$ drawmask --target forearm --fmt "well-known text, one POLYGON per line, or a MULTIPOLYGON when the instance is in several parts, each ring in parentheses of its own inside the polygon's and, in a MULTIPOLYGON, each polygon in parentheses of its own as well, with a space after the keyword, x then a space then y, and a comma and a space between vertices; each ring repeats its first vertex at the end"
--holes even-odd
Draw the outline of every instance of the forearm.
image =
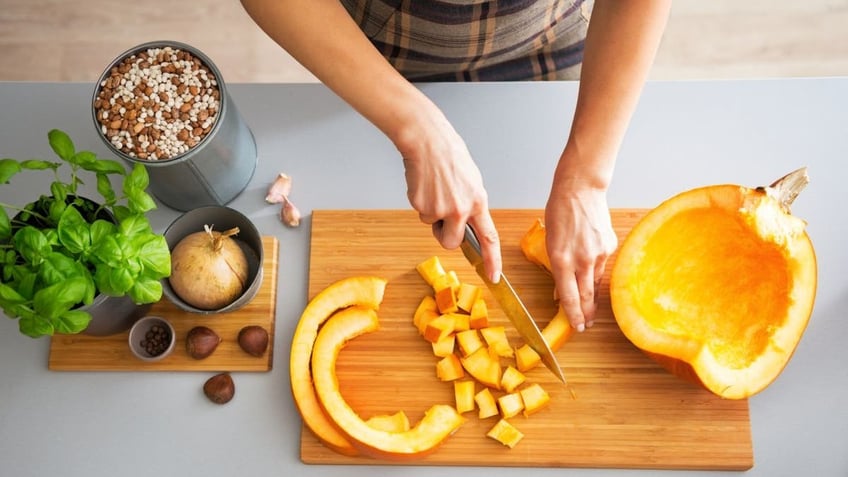
POLYGON ((596 0, 587 34, 578 98, 568 142, 557 169, 557 179, 606 190, 610 182, 618 150, 654 59, 665 27, 671 0, 596 0))
POLYGON ((268 35, 321 81, 388 136, 399 147, 415 133, 409 131, 416 122, 415 117, 425 112, 438 116, 438 110, 427 97, 400 75, 373 46, 338 0, 241 0, 246 11, 268 35))

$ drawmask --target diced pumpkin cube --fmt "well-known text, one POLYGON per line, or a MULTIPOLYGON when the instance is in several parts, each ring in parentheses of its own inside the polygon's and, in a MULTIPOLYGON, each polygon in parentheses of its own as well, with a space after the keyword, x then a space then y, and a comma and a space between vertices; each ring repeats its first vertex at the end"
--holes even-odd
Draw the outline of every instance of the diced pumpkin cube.
POLYGON ((529 416, 545 407, 550 401, 550 396, 539 383, 534 383, 524 388, 519 392, 524 403, 524 408, 523 412, 525 416, 529 416))
POLYGON ((565 342, 572 336, 575 330, 568 321, 564 312, 560 306, 557 313, 542 330, 542 334, 549 346, 554 351, 560 349, 565 342))
POLYGON ((476 330, 470 329, 469 330, 459 331, 455 334, 459 349, 463 357, 468 356, 484 346, 484 344, 476 330))
POLYGON ((440 316, 440 312, 439 314, 438 311, 427 310, 423 310, 419 315, 414 318, 414 322, 420 334, 424 336, 427 327, 431 321, 440 316))
POLYGON ((457 292, 461 283, 455 271, 450 270, 443 275, 437 278, 434 282, 432 286, 433 290, 437 292, 445 288, 451 288, 454 294, 457 292))
POLYGON ((537 352, 528 345, 525 344, 520 347, 515 349, 515 360, 517 369, 522 372, 526 372, 538 366, 541 362, 541 358, 537 352))
POLYGON ((512 366, 508 366, 504 371, 501 380, 501 386, 504 391, 510 393, 516 390, 519 386, 525 382, 526 376, 522 373, 512 366))
POLYGON ((433 354, 438 357, 444 357, 454 353, 455 346, 456 336, 455 334, 450 334, 444 338, 432 344, 433 354))
POLYGON ((464 377, 464 370, 456 354, 449 354, 437 362, 436 369, 437 377, 442 381, 452 381, 464 377))
POLYGON ((474 410, 475 404, 474 398, 475 392, 475 382, 471 380, 466 380, 462 381, 454 381, 454 388, 455 400, 457 412, 462 413, 474 410))
POLYGON ((436 343, 454 332, 454 319, 452 315, 448 314, 443 314, 434 318, 427 323, 423 335, 426 340, 432 343, 436 343))
POLYGON ((435 299, 432 295, 425 295, 419 303, 413 315, 413 323, 419 330, 419 332, 423 334, 423 330, 426 325, 426 321, 425 318, 431 318, 439 314, 437 305, 435 299))
POLYGON ((500 389, 500 383, 502 371, 499 361, 491 356, 487 347, 481 347, 469 355, 460 359, 462 365, 468 373, 483 385, 496 389, 500 389))
POLYGON ((437 304, 439 312, 443 314, 456 312, 459 310, 457 305, 455 293, 451 287, 445 287, 435 292, 435 300, 437 304))
POLYGON ((438 278, 446 275, 445 269, 443 267, 438 256, 432 256, 417 265, 416 269, 423 279, 432 287, 438 278))
POLYGON ((483 298, 479 297, 474 303, 471 308, 469 322, 470 328, 477 329, 481 329, 489 326, 488 315, 488 308, 483 298))
POLYGON ((469 320, 469 315, 463 313, 461 311, 453 313, 455 322, 455 329, 457 332, 461 331, 465 331, 470 329, 469 320))
POLYGON ((466 312, 470 313, 476 300, 479 299, 482 292, 480 288, 470 283, 461 282, 457 291, 457 303, 460 309, 466 312))
POLYGON ((487 433, 487 437, 491 438, 510 448, 514 448, 517 444, 524 436, 522 432, 521 432, 504 419, 500 419, 487 433))
POLYGON ((499 356, 509 358, 514 356, 513 350, 509 343, 504 326, 488 326, 490 327, 481 328, 480 332, 487 345, 499 356))
POLYGON ((525 408, 521 396, 517 391, 500 396, 497 400, 501 415, 504 419, 508 419, 517 415, 525 408))
POLYGON ((374 415, 365 422, 372 428, 388 432, 407 432, 410 428, 410 424, 408 418, 402 410, 390 415, 374 415))
POLYGON ((489 388, 484 388, 473 396, 478 409, 478 418, 483 419, 498 415, 499 412, 496 401, 489 388))

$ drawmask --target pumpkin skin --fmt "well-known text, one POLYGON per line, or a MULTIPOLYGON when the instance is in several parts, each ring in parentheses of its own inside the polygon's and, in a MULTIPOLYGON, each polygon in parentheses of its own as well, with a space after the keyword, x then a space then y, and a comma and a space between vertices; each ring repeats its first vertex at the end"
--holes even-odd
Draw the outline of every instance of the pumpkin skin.
POLYGON ((736 185, 713 185, 686 191, 667 200, 644 216, 623 241, 611 270, 610 293, 613 314, 623 333, 633 344, 674 374, 700 385, 720 397, 731 399, 747 398, 761 391, 774 381, 788 363, 806 328, 813 308, 817 283, 817 265, 813 246, 805 229, 806 223, 789 212, 788 207, 798 190, 788 196, 775 185, 765 188, 752 188, 736 185))

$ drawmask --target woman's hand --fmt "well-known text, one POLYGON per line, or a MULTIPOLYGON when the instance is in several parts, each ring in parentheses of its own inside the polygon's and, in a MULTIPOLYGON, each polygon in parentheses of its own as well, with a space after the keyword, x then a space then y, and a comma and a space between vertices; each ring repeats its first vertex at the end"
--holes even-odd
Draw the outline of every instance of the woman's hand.
POLYGON ((434 236, 445 249, 458 248, 464 236, 466 223, 471 225, 479 240, 487 274, 493 282, 498 282, 502 267, 499 237, 488 208, 488 199, 481 175, 464 142, 440 111, 433 107, 428 115, 419 115, 419 121, 394 142, 403 156, 409 203, 419 214, 421 221, 432 226, 434 236))
POLYGON ((570 180, 560 180, 555 182, 545 210, 546 245, 550 259, 560 305, 574 328, 581 332, 593 325, 599 287, 607 260, 617 247, 617 238, 612 227, 605 190, 570 180))

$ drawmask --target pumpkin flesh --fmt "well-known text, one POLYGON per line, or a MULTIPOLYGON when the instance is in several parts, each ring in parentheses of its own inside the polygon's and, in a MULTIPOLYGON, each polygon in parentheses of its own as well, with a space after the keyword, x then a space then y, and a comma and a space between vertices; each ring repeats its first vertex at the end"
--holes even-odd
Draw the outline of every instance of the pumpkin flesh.
POLYGON ((665 202, 645 216, 624 241, 614 264, 611 281, 611 301, 615 317, 627 338, 673 372, 698 382, 717 395, 727 398, 745 398, 762 390, 776 378, 791 356, 807 324, 812 308, 816 284, 815 258, 803 221, 785 212, 779 202, 762 191, 733 185, 701 187, 681 194, 665 202))

